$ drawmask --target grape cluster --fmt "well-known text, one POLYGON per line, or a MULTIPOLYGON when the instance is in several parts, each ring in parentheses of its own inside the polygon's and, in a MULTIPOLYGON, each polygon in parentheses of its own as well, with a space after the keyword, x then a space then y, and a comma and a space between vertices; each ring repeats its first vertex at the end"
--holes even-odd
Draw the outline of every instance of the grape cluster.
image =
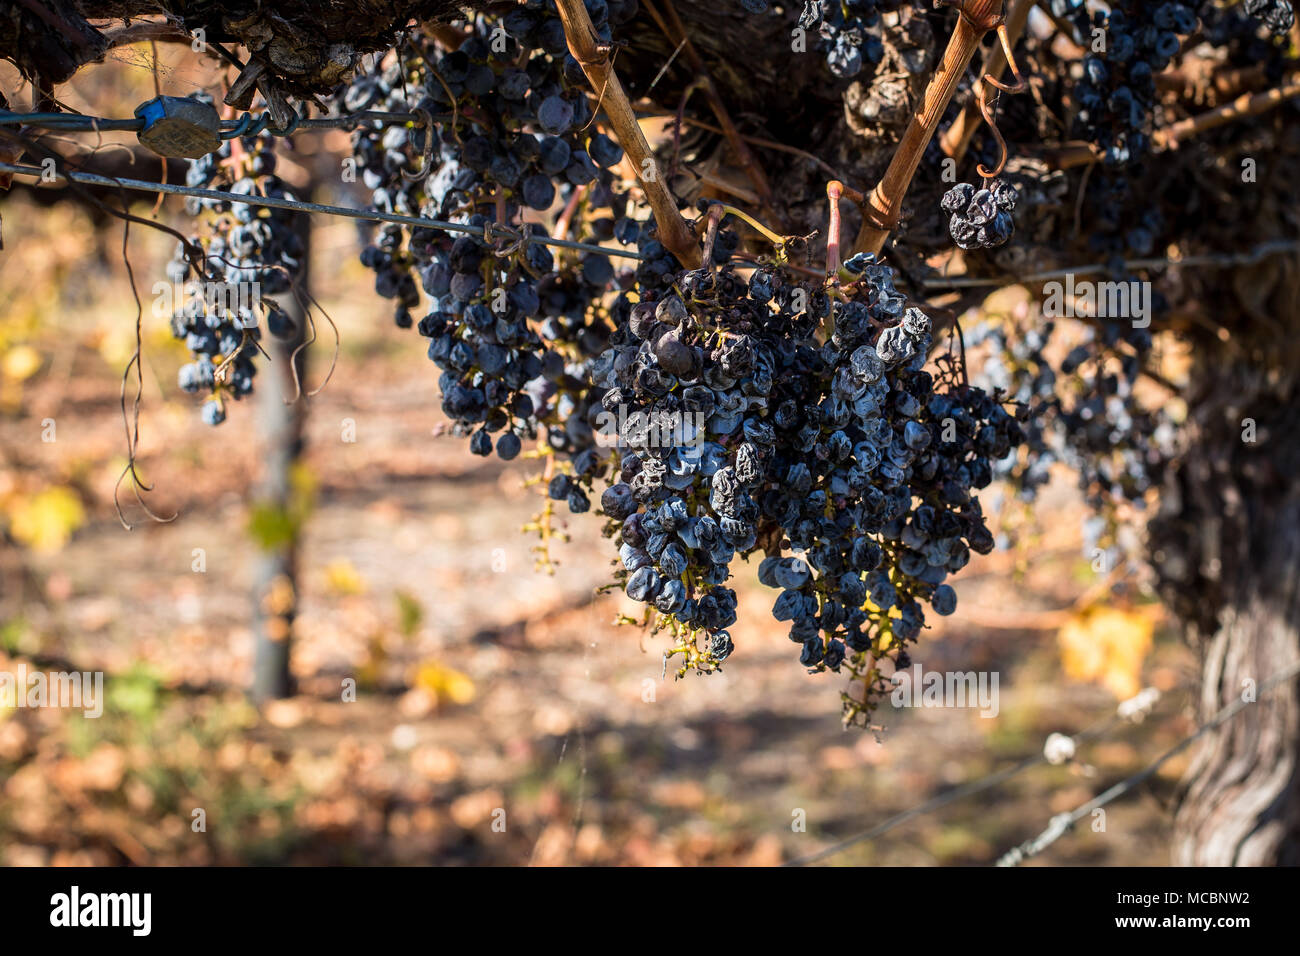
POLYGON ((994 463, 995 478, 1009 482, 1023 500, 1032 501, 1037 497, 1038 489, 1049 482, 1051 465, 1060 459, 1061 437, 1055 412, 1059 408, 1057 363, 1046 352, 1058 328, 1055 320, 1037 321, 1027 325, 1015 324, 1005 317, 1001 320, 987 319, 964 332, 966 348, 987 352, 973 378, 982 387, 1003 394, 1027 411, 1022 425, 1024 454, 994 463))
MULTIPOLYGON (((264 208, 228 200, 189 198, 187 208, 193 216, 205 211, 214 215, 208 234, 194 237, 190 242, 204 251, 202 262, 191 262, 182 243, 167 267, 168 280, 185 292, 172 317, 172 334, 183 341, 195 360, 180 367, 177 384, 186 393, 206 395, 200 414, 205 423, 216 426, 225 420, 227 398, 240 399, 252 392, 263 314, 269 334, 284 338, 294 334, 294 322, 275 300, 261 297, 287 292, 302 265, 304 246, 294 227, 294 214, 284 209, 264 208)), ((191 187, 220 187, 238 195, 295 198, 275 174, 274 138, 264 134, 223 143, 218 150, 190 162, 186 181, 191 187)))
POLYGON ((1139 398, 1140 357, 1121 347, 1121 342, 1133 342, 1135 335, 1115 335, 1113 323, 1097 333, 1089 327, 1073 328, 1079 335, 1067 350, 1059 323, 1032 313, 1019 323, 1005 317, 986 320, 966 333, 967 346, 973 350, 991 349, 991 353, 982 363, 976 380, 1009 394, 1028 408, 1023 455, 1006 459, 993 469, 995 478, 1009 486, 1023 502, 1033 502, 1056 464, 1074 471, 1091 512, 1082 521, 1085 553, 1091 561, 1104 552, 1111 561, 1124 555, 1136 560, 1141 545, 1136 535, 1124 535, 1123 514, 1130 509, 1143 510, 1148 491, 1160 485, 1174 453, 1175 422, 1164 408, 1139 398))
POLYGON ((906 4, 896 0, 806 0, 798 22, 800 28, 807 31, 816 29, 820 40, 819 48, 824 52, 828 68, 837 77, 847 79, 857 76, 865 66, 878 64, 884 56, 885 48, 882 39, 881 15, 906 4))
POLYGON ((1274 4, 1249 2, 1225 7, 1203 2, 1199 9, 1205 42, 1224 53, 1229 66, 1244 68, 1263 68, 1265 79, 1271 84, 1282 82, 1294 62, 1294 56, 1278 55, 1286 50, 1286 38, 1294 22, 1292 3, 1280 2, 1274 4), (1268 36, 1261 35, 1260 27, 1261 21, 1269 27, 1268 36))
POLYGON ((1188 4, 1173 2, 1129 2, 1111 4, 1110 12, 1079 10, 1076 15, 1083 36, 1089 36, 1093 28, 1104 31, 1104 52, 1091 54, 1082 61, 1082 77, 1075 83, 1073 92, 1079 109, 1077 120, 1080 134, 1101 149, 1104 164, 1111 168, 1126 166, 1144 157, 1150 149, 1150 135, 1156 95, 1155 78, 1181 50, 1181 39, 1195 32, 1200 24, 1196 12, 1188 4))
POLYGON ((1244 0, 1242 7, 1246 13, 1258 19, 1276 36, 1285 36, 1291 29, 1295 22, 1294 10, 1290 0, 1244 0))
POLYGON ((747 413, 762 406, 773 372, 752 333, 759 319, 746 283, 728 267, 716 274, 708 270, 671 274, 669 283, 649 282, 593 368, 595 386, 602 390, 603 430, 615 436, 619 458, 618 479, 601 496, 602 511, 616 523, 612 529, 619 545, 625 591, 635 600, 650 603, 672 624, 708 633, 708 649, 698 663, 716 667, 732 650, 727 628, 735 621, 736 595, 724 585, 734 556, 755 547, 756 506, 748 492, 760 479, 760 462, 771 442, 771 429, 747 413))
POLYGON ((1144 494, 1159 483, 1163 469, 1173 452, 1173 422, 1165 408, 1145 406, 1135 388, 1152 341, 1148 330, 1113 320, 1080 328, 1072 346, 1056 345, 1049 359, 1048 348, 1060 328, 1050 319, 1027 328, 990 319, 965 335, 969 348, 989 347, 991 353, 980 369, 980 378, 1030 409, 1031 414, 1025 430, 1027 454, 995 472, 1008 481, 1025 500, 1033 500, 1039 487, 1048 481, 1050 465, 1058 461, 1078 472, 1080 487, 1092 507, 1108 513, 1121 501, 1141 506, 1144 494))
MULTIPOLYGON (((435 122, 414 128, 364 126, 353 136, 354 155, 376 208, 464 223, 475 231, 454 238, 432 229, 384 225, 362 255, 363 264, 375 271, 377 292, 397 302, 396 321, 430 338, 429 355, 439 368, 443 410, 476 454, 515 458, 524 440, 544 436, 547 449, 562 456, 565 468, 550 481, 549 495, 577 512, 589 510, 591 482, 600 469, 592 431, 589 363, 605 349, 612 323, 601 299, 618 278, 610 257, 597 253, 554 252, 536 239, 545 234, 540 224, 519 225, 524 216, 554 213, 587 242, 640 242, 643 232, 611 170, 623 160, 622 149, 594 126, 585 77, 570 54, 553 3, 531 0, 502 16, 484 15, 472 21, 473 33, 453 52, 440 53, 433 43, 419 38, 389 65, 357 77, 343 95, 345 108, 403 110, 412 102, 435 122), (416 323, 412 314, 424 289, 431 309, 416 323)), ((602 39, 635 11, 635 3, 589 0, 587 6, 602 39)))
POLYGON ((942 210, 950 214, 949 233, 958 246, 964 250, 995 248, 1006 243, 1014 233, 1014 222, 1012 216, 1017 198, 1016 188, 1006 181, 997 178, 986 181, 981 189, 967 183, 958 183, 945 193, 941 201, 942 210))
MULTIPOLYGON (((814 671, 847 668, 871 684, 865 656, 901 655, 925 624, 924 602, 939 614, 952 613, 957 597, 945 578, 993 543, 973 491, 990 483, 993 464, 1022 441, 1019 425, 989 394, 923 371, 931 346, 930 319, 896 291, 891 270, 865 255, 845 264, 851 281, 839 301, 775 263, 743 276, 730 261, 738 236, 726 227, 717 234, 707 266, 685 272, 648 226, 634 222, 608 180, 585 176, 622 158, 615 146, 584 132, 589 108, 557 37, 548 51, 545 5, 531 4, 500 21, 519 49, 495 56, 496 19, 485 15, 458 53, 441 56, 432 80, 418 62, 391 66, 358 82, 374 84, 375 99, 351 95, 347 108, 401 108, 403 80, 437 121, 437 167, 423 180, 410 173, 434 149, 408 131, 359 130, 355 155, 380 208, 415 209, 475 226, 476 234, 453 239, 428 230, 383 227, 363 258, 380 275, 381 291, 412 307, 422 286, 433 308, 418 324, 440 369, 444 409, 479 453, 515 457, 523 440, 545 432, 546 444, 568 457, 548 481, 547 494, 576 512, 589 510, 596 480, 606 479, 599 503, 620 554, 616 582, 673 636, 685 669, 716 670, 732 653, 737 594, 728 584, 734 559, 764 551, 760 579, 781 589, 773 614, 789 623, 802 662, 814 671), (493 239, 492 227, 514 222, 522 204, 543 212, 586 184, 583 221, 592 239, 635 243, 642 260, 621 278, 604 256, 558 262, 543 246, 493 239), (526 185, 537 174, 561 182, 558 191, 526 185)), ((990 230, 1009 230, 1009 210, 997 208, 990 230)), ((1015 195, 998 183, 1004 205, 1015 195)))
POLYGON ((772 613, 789 626, 802 663, 814 671, 848 669, 866 681, 865 654, 897 654, 921 633, 925 602, 938 614, 952 613, 957 597, 945 578, 994 545, 973 492, 992 481, 992 461, 1009 455, 1022 439, 1019 422, 984 391, 936 379, 924 369, 931 346, 931 321, 924 311, 907 307, 889 268, 861 255, 846 264, 853 291, 840 302, 777 266, 759 267, 746 281, 731 267, 679 272, 655 286, 643 287, 594 369, 608 423, 617 429, 618 477, 600 499, 623 562, 618 577, 630 597, 654 606, 660 625, 672 627, 687 666, 713 670, 731 651, 736 594, 726 585, 732 560, 764 550, 759 580, 781 590, 772 613))
POLYGON ((1019 424, 983 391, 947 382, 937 389, 933 375, 922 370, 930 347, 930 319, 919 308, 904 308, 888 268, 871 262, 864 270, 864 295, 836 306, 835 333, 819 353, 825 364, 811 383, 789 382, 792 391, 778 405, 797 439, 791 448, 782 448, 761 508, 777 519, 797 557, 769 559, 760 566, 760 578, 783 589, 773 610, 778 618, 791 621, 791 639, 801 644, 801 659, 806 665, 837 669, 844 658, 916 639, 924 622, 923 600, 941 615, 953 612, 957 597, 945 577, 966 565, 972 550, 987 554, 994 544, 973 491, 991 482, 990 460, 1007 456, 1020 440, 1019 424), (821 404, 801 411, 797 396, 806 385, 820 386, 821 404))
MULTIPOLYGON (((607 208, 621 216, 624 201, 614 193, 611 169, 623 159, 622 149, 603 133, 588 129, 593 117, 583 74, 567 49, 561 24, 544 2, 530 2, 502 18, 480 16, 474 23, 475 33, 455 51, 440 55, 429 41, 414 40, 415 56, 403 49, 386 68, 358 75, 342 95, 346 110, 380 109, 398 111, 414 108, 437 120, 433 126, 407 128, 369 124, 353 135, 354 156, 376 209, 465 222, 483 206, 504 207, 503 224, 517 219, 523 208, 546 213, 558 198, 566 202, 581 188, 587 209, 607 208)), ((422 243, 403 250, 401 226, 386 230, 376 250, 367 250, 364 262, 376 272, 376 291, 397 302, 397 324, 410 326, 410 310, 420 304, 416 276, 432 266, 422 243)), ((588 3, 606 14, 599 22, 607 32, 612 5, 588 3)), ((603 224, 606 239, 613 234, 614 218, 603 224)))
POLYGON ((1089 11, 1080 4, 1070 14, 1083 37, 1098 29, 1103 31, 1105 48, 1084 58, 1069 89, 1078 109, 1075 134, 1091 142, 1102 158, 1101 174, 1089 180, 1087 208, 1093 217, 1088 234, 1090 247, 1113 262, 1112 272, 1120 269, 1118 262, 1128 256, 1147 257, 1158 248, 1167 223, 1158 206, 1133 195, 1133 178, 1144 173, 1142 162, 1150 154, 1157 97, 1156 76, 1178 56, 1184 39, 1193 35, 1224 51, 1234 66, 1262 68, 1269 83, 1282 80, 1288 57, 1278 55, 1283 41, 1262 36, 1261 23, 1284 33, 1294 21, 1289 4, 1262 2, 1226 6, 1205 2, 1196 7, 1185 2, 1110 4, 1110 12, 1089 11))
POLYGON ((1072 349, 1061 363, 1062 374, 1072 378, 1075 388, 1067 389, 1058 409, 1062 459, 1079 473, 1079 484, 1093 508, 1105 509, 1122 500, 1141 507, 1144 494, 1158 484, 1163 466, 1173 452, 1173 425, 1164 408, 1145 408, 1134 390, 1142 367, 1144 349, 1139 344, 1137 355, 1117 347, 1122 334, 1115 322, 1105 324, 1098 334, 1085 329, 1084 342, 1072 349))

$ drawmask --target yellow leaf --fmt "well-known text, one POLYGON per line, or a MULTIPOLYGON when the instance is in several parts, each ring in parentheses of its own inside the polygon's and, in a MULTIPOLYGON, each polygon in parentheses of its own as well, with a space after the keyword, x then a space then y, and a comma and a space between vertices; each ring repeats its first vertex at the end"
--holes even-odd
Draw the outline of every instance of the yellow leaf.
POLYGON ((366 582, 360 573, 351 562, 346 559, 340 559, 331 563, 325 568, 326 584, 327 590, 336 596, 360 595, 366 591, 366 582))
POLYGON ((73 532, 85 522, 85 512, 77 495, 68 487, 54 487, 30 497, 20 497, 11 502, 9 510, 10 532, 16 540, 33 551, 44 552, 56 552, 64 546, 73 532))
POLYGON ((1132 697, 1141 689, 1140 677, 1143 661, 1151 649, 1156 615, 1143 611, 1104 607, 1094 607, 1082 611, 1063 626, 1058 636, 1065 672, 1072 679, 1100 683, 1122 700, 1132 697))
POLYGON ((421 689, 435 697, 439 703, 448 702, 459 704, 468 704, 476 697, 476 688, 471 678, 464 674, 435 661, 426 661, 418 665, 413 683, 415 688, 421 689))
POLYGON ((445 692, 448 699, 457 704, 467 704, 473 701, 476 696, 476 688, 472 680, 465 674, 450 670, 445 681, 445 692))
POLYGON ((34 374, 41 367, 42 361, 40 354, 32 347, 25 345, 19 345, 10 349, 4 354, 2 366, 5 377, 20 382, 25 380, 34 374))

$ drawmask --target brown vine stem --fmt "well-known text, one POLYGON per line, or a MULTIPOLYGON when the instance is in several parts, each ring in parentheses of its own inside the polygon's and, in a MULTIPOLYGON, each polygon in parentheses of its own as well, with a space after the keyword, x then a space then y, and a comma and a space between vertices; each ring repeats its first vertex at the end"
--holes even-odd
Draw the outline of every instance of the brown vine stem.
POLYGON ((1257 115, 1280 106, 1289 99, 1300 95, 1300 77, 1293 77, 1289 82, 1276 88, 1256 94, 1244 94, 1218 108, 1178 122, 1156 131, 1153 136, 1154 145, 1163 148, 1176 148, 1180 141, 1244 117, 1257 115))
POLYGON ((754 207, 760 204, 758 195, 743 185, 733 182, 727 178, 716 173, 691 171, 698 177, 700 182, 717 190, 740 199, 754 207))
POLYGON ((833 180, 827 184, 826 190, 829 208, 829 216, 826 261, 826 275, 828 279, 835 276, 840 266, 840 240, 841 222, 839 202, 844 192, 844 188, 841 182, 833 180))
POLYGON ((668 19, 666 24, 657 8, 654 0, 644 0, 647 9, 671 42, 680 44, 687 61, 697 77, 695 84, 702 89, 717 120, 737 160, 749 177, 761 199, 761 211, 765 219, 775 219, 772 207, 773 195, 769 182, 730 117, 703 60, 691 42, 672 0, 662 0, 668 19))
MULTIPOLYGON (((981 120, 981 111, 976 97, 971 97, 957 118, 940 137, 939 144, 945 155, 960 163, 981 120)), ((1037 5, 1037 0, 1014 0, 1006 24, 1007 38, 1012 49, 1023 34, 1031 11, 1037 5)), ((999 43, 989 51, 983 62, 981 75, 1000 79, 1009 65, 1003 46, 999 43)))
POLYGON ((191 44, 194 39, 180 24, 166 20, 141 20, 120 28, 105 31, 104 36, 110 48, 114 48, 143 41, 154 41, 173 42, 191 44))
POLYGON ((467 34, 449 24, 440 23, 432 21, 421 22, 421 28, 424 30, 448 50, 453 51, 458 50, 467 37, 467 34))
POLYGON ((633 166, 638 182, 650 205, 658 227, 659 237, 664 246, 688 268, 698 269, 702 260, 699 247, 691 228, 682 216, 662 177, 626 94, 610 62, 608 48, 600 43, 582 0, 557 0, 557 5, 570 50, 579 63, 603 106, 617 137, 633 166))
POLYGON ((687 85, 683 92, 680 101, 679 106, 672 125, 673 133, 673 153, 668 175, 670 180, 677 175, 680 161, 681 132, 686 109, 690 98, 693 92, 698 89, 702 89, 703 83, 698 79, 687 85))
MULTIPOLYGON (((1155 131, 1152 137, 1153 144, 1160 149, 1176 148, 1181 142, 1207 131, 1246 117, 1258 115, 1278 107, 1290 99, 1300 95, 1300 75, 1276 88, 1255 94, 1243 94, 1232 101, 1212 110, 1177 122, 1155 131)), ((1055 168, 1062 170, 1099 162, 1102 158, 1100 151, 1089 143, 1065 143, 1047 154, 1048 162, 1055 168)))
POLYGON ((1050 167, 1062 170, 1083 166, 1088 166, 1100 161, 1102 157, 1101 151, 1091 143, 1075 141, 1062 144, 1058 147, 1048 150, 1044 157, 1050 167))
POLYGON ((871 194, 863 209, 863 223, 853 247, 853 253, 870 252, 879 255, 890 233, 901 217, 902 202, 924 152, 984 35, 1002 22, 1003 0, 943 0, 943 5, 959 7, 961 14, 944 53, 943 60, 928 84, 920 111, 914 113, 886 172, 871 194))
POLYGON ((713 251, 720 222, 726 213, 723 205, 715 204, 710 206, 707 215, 707 226, 703 246, 704 250, 703 257, 706 265, 710 272, 714 272, 713 251))
POLYGON ((588 188, 584 185, 576 188, 556 221, 552 234, 552 238, 559 239, 567 238, 572 219, 582 198, 588 188))

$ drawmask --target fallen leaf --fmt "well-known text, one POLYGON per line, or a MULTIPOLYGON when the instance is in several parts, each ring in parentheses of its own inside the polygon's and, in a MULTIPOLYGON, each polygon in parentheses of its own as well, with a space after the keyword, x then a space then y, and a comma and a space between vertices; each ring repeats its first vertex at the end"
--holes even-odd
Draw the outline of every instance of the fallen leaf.
POLYGON ((43 363, 40 353, 29 345, 17 345, 7 350, 0 364, 0 369, 6 377, 18 382, 22 382, 37 372, 43 363))
POLYGON ((1058 636, 1064 670, 1071 679, 1100 683, 1122 700, 1132 697, 1141 689, 1140 675, 1143 662, 1152 646, 1156 618, 1154 612, 1095 606, 1080 612, 1063 626, 1058 636))
POLYGON ((477 692, 474 682, 466 675, 436 661, 425 661, 417 666, 413 686, 430 694, 440 703, 466 704, 474 700, 477 692))
POLYGON ((363 594, 366 589, 366 582, 360 573, 352 563, 346 559, 339 559, 328 565, 325 569, 326 587, 329 592, 335 596, 353 596, 363 594))
POLYGON ((29 549, 39 552, 57 552, 66 544, 72 533, 84 524, 86 517, 80 499, 72 489, 60 486, 42 491, 31 497, 19 497, 11 502, 9 509, 10 531, 14 538, 29 549))

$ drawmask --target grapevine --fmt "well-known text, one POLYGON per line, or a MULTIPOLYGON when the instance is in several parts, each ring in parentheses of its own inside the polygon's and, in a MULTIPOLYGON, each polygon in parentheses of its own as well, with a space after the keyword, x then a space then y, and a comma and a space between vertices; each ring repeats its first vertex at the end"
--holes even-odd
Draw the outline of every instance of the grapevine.
MULTIPOLYGON (((1151 286, 1168 276, 1126 265, 1179 245, 1197 251, 1205 216, 1282 206, 1295 190, 1280 177, 1237 205, 1220 203, 1228 175, 1180 141, 1200 136, 1229 152, 1232 97, 1295 81, 1292 5, 1278 0, 1090 4, 1053 0, 1008 22, 1001 2, 728 2, 709 15, 810 42, 810 101, 796 136, 751 101, 728 111, 713 69, 701 76, 708 37, 690 37, 676 8, 626 0, 531 0, 472 6, 450 24, 407 24, 387 47, 356 58, 326 91, 291 82, 297 105, 265 83, 263 118, 213 122, 213 150, 190 158, 185 186, 204 191, 186 201, 195 234, 179 245, 166 277, 185 291, 172 314, 172 330, 191 353, 177 384, 200 399, 202 420, 218 426, 253 388, 263 337, 296 333, 281 299, 297 295, 304 254, 293 192, 276 174, 277 152, 308 116, 308 91, 350 128, 350 157, 363 188, 361 260, 397 326, 423 341, 449 429, 477 456, 537 462, 539 565, 549 569, 557 507, 599 523, 609 545, 613 584, 645 609, 643 623, 666 640, 665 669, 714 673, 744 656, 736 580, 750 571, 771 591, 771 609, 809 673, 845 673, 844 720, 868 726, 893 673, 907 666, 929 623, 959 610, 953 578, 997 543, 979 494, 999 479, 1030 502, 1059 462, 1076 472, 1095 515, 1091 538, 1110 536, 1120 506, 1141 507, 1179 464, 1178 414, 1143 395, 1143 378, 1159 382, 1157 332, 1174 332, 1189 289, 1154 289, 1144 322, 1066 321, 1046 312, 960 324, 975 298, 929 299, 926 284, 948 269, 997 282, 1076 261, 1098 262, 1110 282, 1151 286), (684 55, 622 85, 624 62, 635 72, 646 16, 684 55), (1177 93, 1198 44, 1210 48, 1225 87, 1192 103, 1177 93), (212 299, 212 285, 258 289, 252 304, 212 299), (705 91, 717 125, 688 114, 697 88, 705 91), (983 40, 1000 44, 995 74, 979 68, 983 40), (642 122, 666 115, 668 124, 652 148, 642 122), (819 144, 846 130, 837 155, 821 155, 819 144), (851 179, 825 181, 826 168, 852 170, 851 179), (240 198, 284 201, 268 209, 240 198)), ((98 128, 88 118, 3 112, 0 135, 9 144, 40 123, 69 132, 98 128)), ((1278 110, 1274 147, 1294 149, 1295 104, 1281 95, 1257 108, 1278 110)))

